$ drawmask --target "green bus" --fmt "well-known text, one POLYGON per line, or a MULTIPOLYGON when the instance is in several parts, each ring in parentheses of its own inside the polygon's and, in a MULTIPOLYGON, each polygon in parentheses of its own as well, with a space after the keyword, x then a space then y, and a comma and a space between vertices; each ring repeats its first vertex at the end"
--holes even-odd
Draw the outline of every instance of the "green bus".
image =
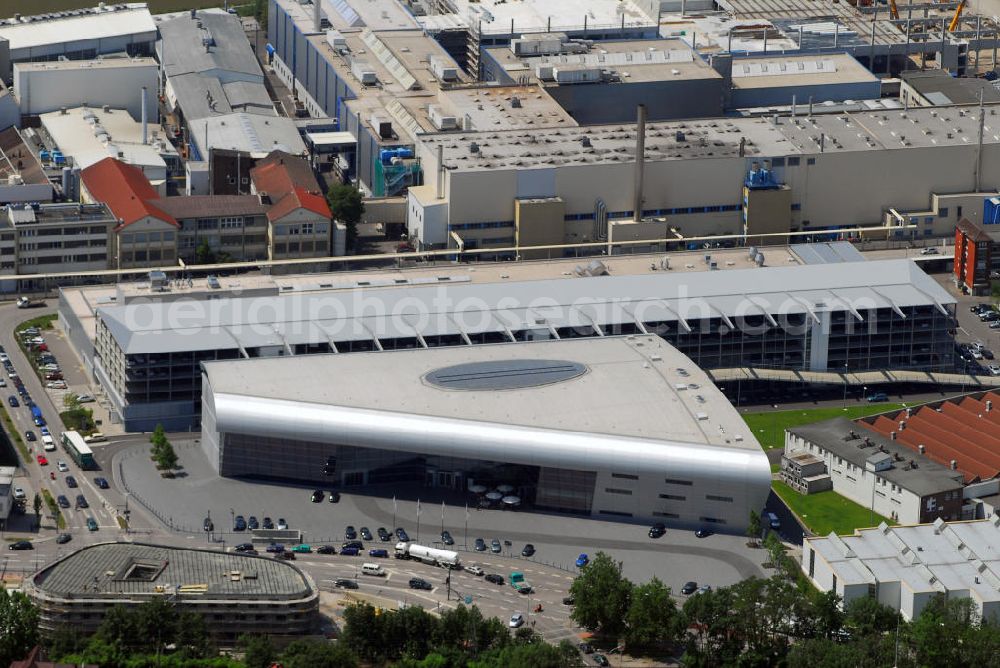
POLYGON ((93 470, 97 469, 97 465, 94 459, 92 450, 81 435, 75 431, 62 432, 62 444, 64 449, 73 461, 83 470, 93 470))

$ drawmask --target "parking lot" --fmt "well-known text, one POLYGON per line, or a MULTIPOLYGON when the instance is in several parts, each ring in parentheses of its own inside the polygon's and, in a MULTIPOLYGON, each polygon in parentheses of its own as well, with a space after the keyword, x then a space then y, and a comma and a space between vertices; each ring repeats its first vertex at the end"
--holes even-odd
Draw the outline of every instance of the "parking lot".
MULTIPOLYGON (((249 540, 247 533, 231 531, 234 516, 285 519, 291 529, 301 530, 303 541, 312 545, 332 544, 340 549, 346 525, 369 527, 373 534, 378 527, 404 527, 414 542, 439 546, 442 526, 452 534, 464 562, 471 563, 499 557, 491 552, 476 552, 472 549, 476 538, 500 540, 503 557, 524 565, 537 564, 575 575, 575 561, 582 552, 592 555, 601 549, 623 562, 625 576, 642 583, 655 575, 675 589, 690 580, 715 586, 731 584, 753 575, 763 576, 764 551, 747 548, 743 536, 719 535, 697 538, 692 531, 669 530, 666 536, 656 541, 647 538, 648 526, 521 511, 481 510, 433 498, 436 490, 428 489, 418 505, 415 497, 393 501, 393 489, 365 489, 367 495, 342 491, 340 503, 311 503, 312 487, 221 478, 210 471, 209 463, 194 441, 174 442, 183 469, 176 479, 160 478, 143 447, 134 448, 116 455, 113 463, 104 463, 105 470, 113 471, 120 489, 123 477, 135 500, 136 494, 163 519, 183 531, 204 535, 206 544, 222 540, 231 545, 249 540), (529 561, 520 557, 521 549, 529 542, 535 545, 537 552, 529 561), (215 530, 211 538, 202 531, 204 517, 211 516, 215 530)), ((376 538, 375 544, 366 543, 364 548, 394 546, 395 538, 383 543, 376 538)))

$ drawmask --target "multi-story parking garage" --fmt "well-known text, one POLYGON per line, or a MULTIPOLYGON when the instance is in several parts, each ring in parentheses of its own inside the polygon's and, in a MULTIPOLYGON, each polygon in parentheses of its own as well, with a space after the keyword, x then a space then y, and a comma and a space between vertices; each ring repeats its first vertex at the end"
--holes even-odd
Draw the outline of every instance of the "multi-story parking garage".
POLYGON ((305 357, 211 362, 204 364, 202 447, 221 474, 379 490, 397 491, 404 484, 461 489, 510 486, 507 502, 538 509, 629 521, 660 521, 676 526, 738 532, 745 530, 751 508, 760 511, 770 490, 770 470, 766 455, 735 409, 692 361, 657 336, 641 335, 305 357))
MULTIPOLYGON (((158 422, 173 430, 197 428, 201 406, 200 363, 215 360, 371 351, 650 333, 662 336, 701 368, 765 367, 818 371, 858 371, 882 369, 944 370, 952 363, 954 299, 911 261, 901 260, 746 268, 746 251, 734 251, 711 261, 726 268, 714 270, 697 254, 679 257, 695 260, 684 265, 650 256, 608 266, 624 268, 609 276, 577 275, 573 262, 530 263, 502 268, 498 274, 484 266, 437 273, 345 274, 308 277, 298 282, 231 280, 232 286, 194 288, 170 286, 64 291, 59 319, 111 402, 113 415, 129 430, 152 430, 158 422), (509 281, 517 273, 541 279, 509 281)), ((776 262, 789 253, 768 252, 776 262)))

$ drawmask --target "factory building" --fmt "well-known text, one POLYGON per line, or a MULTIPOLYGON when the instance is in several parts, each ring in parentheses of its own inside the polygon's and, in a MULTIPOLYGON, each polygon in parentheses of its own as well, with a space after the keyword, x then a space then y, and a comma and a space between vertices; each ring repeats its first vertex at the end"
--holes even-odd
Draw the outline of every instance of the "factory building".
POLYGON ((264 76, 244 32, 240 18, 217 8, 157 17, 157 25, 161 37, 157 44, 157 53, 162 69, 165 106, 178 126, 186 130, 185 142, 190 160, 207 161, 213 148, 243 151, 249 153, 266 154, 275 149, 302 155, 305 148, 292 119, 277 115, 264 82, 264 76))
POLYGON ((806 537, 803 542, 801 570, 822 591, 830 591, 842 598, 845 606, 859 598, 870 597, 898 612, 906 622, 916 619, 933 598, 940 596, 950 599, 971 599, 983 622, 995 623, 1000 617, 1000 568, 995 547, 1000 539, 1000 515, 989 520, 960 522, 937 521, 913 526, 889 526, 884 523, 874 528, 860 529, 848 536, 806 537))
MULTIPOLYGON (((109 157, 122 161, 139 169, 162 196, 166 194, 168 177, 180 171, 180 159, 176 149, 160 130, 158 125, 151 127, 141 122, 141 109, 138 121, 127 111, 106 106, 96 108, 78 106, 71 108, 64 108, 40 115, 40 122, 52 144, 42 155, 56 165, 61 164, 70 166, 75 170, 83 170, 109 157), (63 162, 56 161, 57 154, 63 162)), ((141 104, 141 89, 134 89, 134 94, 141 104)), ((152 98, 146 108, 156 106, 152 98)), ((150 97, 155 97, 155 92, 149 92, 150 97)))
POLYGON ((983 200, 983 214, 980 220, 963 218, 957 225, 955 231, 954 265, 953 269, 956 283, 965 293, 977 295, 990 295, 994 281, 1000 278, 1000 198, 993 197, 983 200))
POLYGON ((715 268, 696 254, 668 259, 641 255, 613 265, 612 276, 601 262, 579 267, 563 262, 504 266, 500 274, 478 272, 474 283, 466 271, 399 272, 387 275, 337 274, 249 282, 214 279, 214 285, 139 284, 126 289, 65 290, 60 302, 60 320, 88 368, 107 394, 113 415, 129 430, 148 430, 161 421, 169 430, 198 426, 201 397, 198 365, 207 360, 357 352, 645 333, 656 333, 703 369, 758 366, 817 371, 951 368, 955 299, 909 260, 800 265, 792 255, 774 250, 768 255, 777 266, 759 266, 742 251, 714 256, 715 268), (523 270, 526 278, 510 280, 523 270))
POLYGON ((9 80, 11 76, 10 64, 20 62, 55 61, 64 58, 72 60, 92 59, 100 55, 115 54, 134 56, 153 56, 157 30, 146 3, 114 4, 101 3, 99 6, 28 16, 18 14, 0 21, 0 40, 7 43, 2 50, 7 57, 0 57, 0 79, 9 80))
POLYGON ((45 633, 71 627, 86 635, 94 633, 108 612, 115 606, 135 607, 154 599, 166 599, 180 610, 200 614, 213 641, 222 646, 234 646, 241 635, 250 633, 289 638, 314 633, 318 624, 319 592, 311 578, 295 566, 283 560, 210 550, 183 548, 134 542, 93 544, 61 556, 23 581, 21 588, 39 610, 39 629, 45 633))
MULTIPOLYGON (((915 239, 952 236, 958 219, 978 215, 984 193, 995 193, 998 184, 989 176, 1000 171, 1000 137, 986 131, 979 145, 979 110, 959 108, 903 110, 814 115, 801 106, 794 116, 726 118, 651 123, 638 133, 639 124, 440 133, 422 136, 416 148, 428 185, 409 189, 407 222, 410 239, 421 248, 508 248, 515 245, 524 208, 544 201, 545 211, 531 218, 531 225, 545 230, 534 235, 563 243, 617 241, 683 242, 685 237, 763 232, 828 232, 855 226, 900 226, 890 236, 915 239), (754 203, 741 196, 745 183, 760 183, 762 179, 788 191, 784 208, 762 207, 766 215, 754 216, 754 203), (636 170, 638 136, 643 139, 642 170, 636 170)), ((983 125, 991 127, 997 110, 987 106, 983 125)))
POLYGON ((35 153, 26 145, 22 133, 15 127, 9 126, 0 132, 0 205, 15 203, 47 202, 52 200, 54 194, 52 185, 45 174, 43 167, 35 153))
POLYGON ((142 89, 147 89, 147 122, 159 126, 158 106, 155 102, 158 88, 159 66, 152 57, 114 58, 78 61, 23 62, 14 64, 14 89, 19 105, 20 115, 35 116, 67 108, 84 107, 99 108, 107 105, 113 109, 125 109, 134 121, 142 120, 142 89))
POLYGON ((744 532, 751 509, 761 509, 770 489, 770 472, 766 456, 736 411, 693 362, 657 336, 631 336, 320 356, 304 358, 209 362, 204 364, 202 447, 222 475, 306 482, 391 491, 393 485, 418 480, 425 486, 465 490, 470 484, 510 484, 521 506, 614 520, 667 523, 672 526, 736 533, 744 532), (356 379, 350 383, 328 383, 334 377, 356 379))

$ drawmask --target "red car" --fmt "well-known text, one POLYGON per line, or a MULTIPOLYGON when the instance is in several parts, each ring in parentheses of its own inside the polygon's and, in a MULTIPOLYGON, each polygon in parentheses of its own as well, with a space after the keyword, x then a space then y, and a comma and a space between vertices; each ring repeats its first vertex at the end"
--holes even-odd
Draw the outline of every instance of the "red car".
POLYGON ((47 466, 48 462, 47 458, 43 455, 39 454, 37 457, 37 460, 40 466, 47 466))

